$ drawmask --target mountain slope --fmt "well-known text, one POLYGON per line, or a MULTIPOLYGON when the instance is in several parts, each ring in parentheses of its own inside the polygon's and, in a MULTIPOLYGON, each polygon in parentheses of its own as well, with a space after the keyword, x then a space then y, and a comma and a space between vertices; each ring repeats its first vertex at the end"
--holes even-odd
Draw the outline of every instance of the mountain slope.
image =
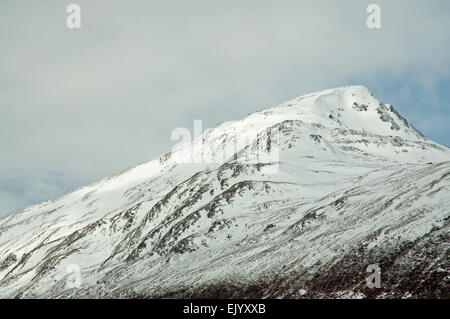
POLYGON ((305 95, 272 108, 254 113, 238 121, 223 123, 206 131, 191 144, 180 145, 158 159, 142 164, 53 200, 18 211, 0 221, 0 297, 325 297, 366 297, 448 296, 448 286, 450 150, 427 139, 389 105, 379 102, 364 86, 349 86, 305 95), (377 263, 381 267, 382 285, 381 289, 368 289, 365 284, 366 266, 377 263), (72 264, 81 268, 81 287, 68 286, 72 264))

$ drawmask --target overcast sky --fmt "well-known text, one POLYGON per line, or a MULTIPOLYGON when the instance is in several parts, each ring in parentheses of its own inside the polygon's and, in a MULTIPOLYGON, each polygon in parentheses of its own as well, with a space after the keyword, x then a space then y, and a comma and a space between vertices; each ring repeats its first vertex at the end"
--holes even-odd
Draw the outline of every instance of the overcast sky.
POLYGON ((442 144, 450 145, 450 1, 400 1, 311 1, 244 1, 185 1, 121 1, 1 0, 0 8, 0 217, 22 207, 48 199, 164 153, 173 145, 170 136, 173 129, 181 126, 193 130, 193 119, 202 119, 204 129, 224 120, 231 120, 309 92, 350 84, 365 84, 380 100, 392 104, 425 135, 442 144), (81 5, 81 29, 68 30, 66 8, 71 2, 81 5), (381 29, 368 29, 366 7, 372 3, 380 4, 381 11, 381 29))

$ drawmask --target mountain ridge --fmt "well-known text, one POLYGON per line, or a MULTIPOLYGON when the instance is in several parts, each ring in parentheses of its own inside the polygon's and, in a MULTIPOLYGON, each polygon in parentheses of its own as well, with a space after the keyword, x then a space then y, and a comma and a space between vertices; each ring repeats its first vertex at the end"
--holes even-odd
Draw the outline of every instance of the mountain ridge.
MULTIPOLYGON (((330 89, 326 89, 312 93, 308 93, 289 100, 276 106, 262 109, 253 113, 251 113, 239 120, 229 121, 225 121, 205 130, 199 138, 199 140, 202 135, 207 134, 223 125, 227 125, 242 121, 251 116, 260 113, 266 112, 270 110, 275 110, 286 105, 291 105, 297 101, 313 96, 322 96, 333 92, 337 90, 343 90, 355 88, 364 91, 373 98, 373 94, 364 85, 346 85, 330 89)), ((96 185, 131 171, 141 166, 145 165, 162 158, 172 152, 170 152, 162 155, 158 158, 140 163, 124 169, 116 173, 93 182, 76 188, 73 190, 67 193, 49 200, 48 201, 56 200, 87 187, 96 185)), ((448 148, 448 146, 439 144, 431 141, 415 128, 408 122, 408 125, 413 128, 414 131, 417 131, 418 135, 424 139, 435 144, 448 148)), ((12 214, 19 211, 22 211, 31 207, 38 206, 45 202, 35 204, 21 208, 11 213, 12 214)), ((388 106, 392 107, 393 112, 400 116, 401 119, 406 120, 390 105, 388 106)), ((0 218, 0 221, 8 217, 8 215, 0 218)), ((177 151, 175 146, 172 151, 177 151)))
POLYGON ((191 143, 179 145, 157 159, 138 165, 49 201, 22 209, 0 220, 0 297, 183 297, 190 296, 221 297, 254 295, 260 297, 373 297, 442 296, 447 271, 416 272, 415 267, 388 272, 388 279, 404 284, 401 289, 391 283, 380 290, 368 290, 363 284, 367 263, 380 263, 382 271, 406 258, 414 266, 448 269, 445 258, 449 205, 446 195, 449 189, 450 149, 428 140, 390 105, 380 102, 363 86, 347 86, 304 95, 271 108, 255 112, 240 120, 222 123, 205 131, 191 143), (423 242, 436 246, 429 260, 413 261, 402 255, 407 251, 419 253, 423 242), (82 285, 76 288, 66 285, 71 274, 65 270, 76 264, 81 273, 82 285), (406 279, 412 274, 421 279, 416 287, 406 279), (422 290, 420 284, 432 280, 432 289, 422 290), (289 284, 296 277, 298 282, 289 284))

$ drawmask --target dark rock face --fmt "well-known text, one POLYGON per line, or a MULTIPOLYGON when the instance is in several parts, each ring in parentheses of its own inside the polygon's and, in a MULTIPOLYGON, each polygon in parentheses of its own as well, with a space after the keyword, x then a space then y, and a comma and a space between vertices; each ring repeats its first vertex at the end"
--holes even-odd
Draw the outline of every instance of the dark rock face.
POLYGON ((359 111, 357 112, 366 111, 368 110, 368 106, 364 104, 359 104, 356 102, 354 102, 352 106, 354 110, 359 111))
POLYGON ((4 268, 8 268, 9 266, 13 264, 17 261, 17 257, 14 253, 10 253, 4 260, 0 262, 0 269, 4 268))

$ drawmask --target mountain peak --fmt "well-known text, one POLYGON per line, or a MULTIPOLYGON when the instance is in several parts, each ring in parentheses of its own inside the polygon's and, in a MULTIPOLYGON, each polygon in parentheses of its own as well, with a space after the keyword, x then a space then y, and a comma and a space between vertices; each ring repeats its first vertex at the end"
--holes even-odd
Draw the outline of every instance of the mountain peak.
MULTIPOLYGON (((197 146, 206 144, 208 149, 216 152, 223 148, 230 139, 237 139, 251 141, 273 127, 282 125, 286 121, 303 123, 303 128, 296 127, 297 131, 302 130, 305 135, 318 135, 328 136, 330 143, 334 140, 336 134, 342 138, 346 131, 351 131, 355 138, 362 139, 368 134, 376 135, 378 140, 383 139, 385 144, 388 138, 395 138, 417 143, 427 142, 431 143, 390 105, 382 102, 375 98, 368 88, 362 85, 352 85, 306 94, 273 107, 261 110, 251 114, 240 120, 222 123, 206 131, 198 140, 194 142, 197 146), (306 129, 304 125, 309 125, 311 129, 306 129)), ((381 150, 377 147, 369 152, 381 150)))
POLYGON ((380 102, 364 85, 352 85, 306 94, 271 108, 264 109, 251 114, 242 119, 223 123, 207 130, 191 143, 174 148, 172 152, 165 155, 162 161, 167 165, 190 162, 199 163, 224 163, 234 159, 244 163, 259 161, 264 163, 273 162, 275 158, 280 159, 296 157, 306 157, 330 161, 356 160, 361 161, 380 161, 425 162, 434 159, 449 159, 449 150, 427 139, 418 131, 390 105, 380 102))
POLYGON ((211 297, 244 296, 250 287, 264 298, 308 296, 321 297, 364 296, 364 285, 347 285, 350 281, 359 282, 366 273, 366 267, 379 259, 389 266, 383 270, 383 294, 389 291, 396 298, 424 293, 433 282, 435 293, 443 296, 448 242, 448 202, 449 149, 424 138, 389 105, 378 101, 366 87, 357 85, 338 88, 307 94, 272 108, 254 113, 240 120, 224 123, 206 131, 190 144, 153 160, 60 197, 16 212, 0 221, 0 297, 83 297, 135 298, 140 297, 211 297), (82 284, 74 287, 70 274, 75 268, 82 277, 82 284), (177 162, 177 153, 192 149, 187 162, 177 162), (209 163, 202 154, 216 155, 225 153, 209 163), (267 173, 266 168, 275 166, 276 170, 267 173), (269 153, 276 156, 257 156, 269 153), (198 154, 200 161, 192 161, 198 154))
POLYGON ((410 140, 425 140, 424 136, 416 129, 403 117, 398 113, 392 105, 386 104, 378 100, 369 90, 366 86, 360 85, 351 85, 329 89, 317 92, 306 94, 281 104, 275 107, 257 112, 267 114, 268 111, 291 119, 296 118, 311 123, 317 123, 327 127, 351 129, 384 136, 396 136, 410 140))
POLYGON ((359 97, 362 98, 374 95, 371 92, 365 85, 356 84, 354 85, 349 85, 341 86, 333 88, 325 89, 320 91, 312 92, 303 95, 298 98, 300 98, 305 96, 316 95, 316 96, 327 95, 333 92, 346 92, 359 97))

